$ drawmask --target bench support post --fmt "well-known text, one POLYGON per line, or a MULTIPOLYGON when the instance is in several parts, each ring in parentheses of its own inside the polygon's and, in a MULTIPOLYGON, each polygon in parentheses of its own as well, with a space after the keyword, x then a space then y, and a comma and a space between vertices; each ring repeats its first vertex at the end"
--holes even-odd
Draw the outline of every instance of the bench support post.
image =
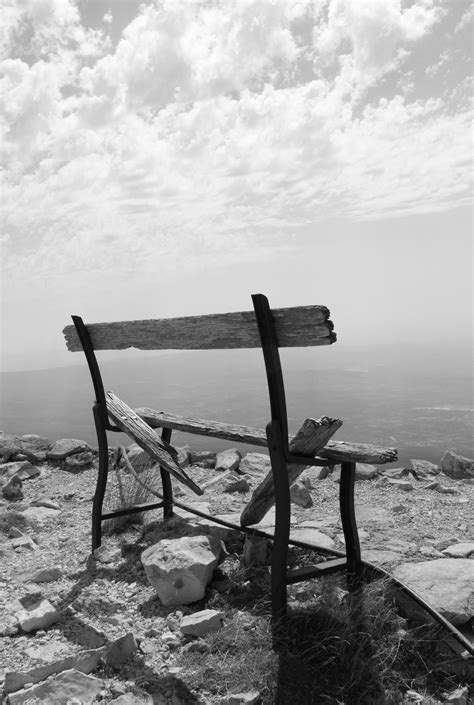
MULTIPOLYGON (((173 516, 173 499, 171 479, 170 475, 164 468, 160 467, 160 471, 163 493, 163 517, 165 521, 173 516)), ((172 434, 172 430, 168 428, 162 428, 161 438, 165 443, 170 443, 172 434)))
POLYGON ((288 545, 290 530, 290 497, 286 463, 283 452, 283 445, 281 431, 277 423, 273 421, 266 426, 269 451, 274 478, 275 492, 275 526, 271 564, 272 616, 273 625, 277 626, 286 617, 287 607, 287 579, 286 581, 288 545))
POLYGON ((341 521, 345 540, 347 563, 347 573, 348 587, 351 592, 355 591, 360 585, 361 579, 361 553, 354 506, 354 490, 356 463, 351 461, 341 463, 341 472, 339 498, 341 521))
POLYGON ((98 441, 99 459, 98 475, 96 488, 93 500, 92 515, 92 553, 101 545, 101 529, 103 501, 106 488, 108 473, 108 446, 106 429, 103 420, 103 412, 100 405, 97 401, 93 407, 93 413, 98 441))

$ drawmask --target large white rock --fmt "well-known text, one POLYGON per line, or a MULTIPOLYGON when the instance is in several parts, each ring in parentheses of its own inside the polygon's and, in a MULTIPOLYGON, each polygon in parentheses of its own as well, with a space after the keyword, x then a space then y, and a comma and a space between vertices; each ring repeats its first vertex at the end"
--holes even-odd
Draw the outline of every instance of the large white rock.
POLYGON ((212 632, 218 631, 223 626, 223 613, 219 611, 211 609, 206 609, 184 617, 180 625, 180 629, 183 634, 199 637, 212 632))
POLYGON ((52 604, 47 600, 44 599, 30 606, 25 607, 16 613, 16 617, 22 630, 28 632, 39 629, 46 629, 59 619, 60 614, 52 604))
POLYGON ((443 456, 440 463, 440 468, 445 474, 454 479, 470 478, 474 477, 474 460, 462 456, 451 450, 447 450, 443 456))
POLYGON ((233 471, 238 470, 242 455, 237 449, 233 448, 224 451, 217 454, 216 463, 215 467, 216 471, 233 471))
POLYGON ((394 577, 405 583, 455 625, 461 625, 470 620, 474 613, 474 560, 462 558, 447 558, 416 563, 404 563, 393 570, 394 577))
POLYGON ((214 569, 218 563, 222 548, 221 540, 213 536, 188 536, 177 539, 165 539, 150 547, 142 553, 141 558, 147 577, 164 605, 168 606, 192 603, 204 597, 206 586, 211 580, 214 569))

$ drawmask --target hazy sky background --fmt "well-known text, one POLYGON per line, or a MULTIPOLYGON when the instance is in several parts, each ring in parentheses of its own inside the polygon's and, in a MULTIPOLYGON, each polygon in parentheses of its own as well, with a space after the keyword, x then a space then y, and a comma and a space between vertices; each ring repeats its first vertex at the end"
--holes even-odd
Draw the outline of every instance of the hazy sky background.
POLYGON ((325 303, 331 310, 340 344, 378 343, 437 344, 456 341, 465 347, 472 338, 472 229, 470 112, 473 4, 463 0, 239 0, 138 3, 133 0, 3 0, 1 36, 2 48, 1 77, 4 163, 1 192, 5 222, 2 228, 2 356, 4 369, 40 368, 80 360, 66 351, 61 331, 75 312, 90 322, 251 309, 250 293, 266 292, 273 307, 325 303))

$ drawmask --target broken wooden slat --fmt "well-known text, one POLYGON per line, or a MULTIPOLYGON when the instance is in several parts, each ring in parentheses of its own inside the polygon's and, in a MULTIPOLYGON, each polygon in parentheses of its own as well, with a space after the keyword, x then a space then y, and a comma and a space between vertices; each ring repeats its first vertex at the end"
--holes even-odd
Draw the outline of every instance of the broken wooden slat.
POLYGON ((147 408, 136 408, 136 412, 151 428, 169 428, 183 432, 207 436, 228 440, 235 442, 239 442, 262 446, 267 446, 267 442, 266 435, 264 430, 243 426, 213 421, 177 416, 161 411, 157 411, 147 408))
MULTIPOLYGON (((254 311, 248 311, 188 317, 99 323, 86 324, 94 350, 124 349, 132 347, 145 350, 254 348, 260 347, 261 343, 254 311)), ((333 323, 329 319, 329 310, 324 306, 305 306, 272 310, 279 347, 293 347, 327 345, 332 343, 337 339, 333 331, 333 323)), ((68 325, 63 331, 68 349, 72 351, 81 351, 82 347, 74 325, 68 325)))
POLYGON ((152 429, 138 415, 112 392, 108 391, 106 394, 107 412, 116 425, 129 436, 167 471, 174 477, 199 495, 203 494, 202 489, 184 472, 170 452, 152 429))
MULTIPOLYGON (((257 446, 268 447, 265 430, 232 424, 180 416, 147 408, 136 408, 136 412, 151 428, 169 428, 188 433, 218 438, 235 442, 241 442, 257 446)), ((318 456, 328 460, 328 464, 337 464, 347 461, 366 463, 384 464, 397 460, 397 449, 381 447, 374 445, 331 440, 318 452, 318 456)), ((294 436, 290 435, 289 440, 290 444, 294 436)))
POLYGON ((352 460, 356 462, 382 464, 388 463, 396 461, 398 456, 396 448, 383 447, 367 444, 363 444, 354 442, 334 441, 329 441, 327 445, 317 453, 319 456, 330 460, 336 463, 344 462, 352 460))
MULTIPOLYGON (((289 445, 289 452, 303 456, 314 457, 342 425, 342 421, 323 416, 320 420, 306 419, 297 433, 292 439, 289 445)), ((241 516, 241 526, 256 524, 260 521, 275 502, 275 494, 273 472, 271 471, 254 491, 250 500, 244 509, 241 516)), ((298 464, 289 464, 287 465, 290 486, 308 466, 298 464)))

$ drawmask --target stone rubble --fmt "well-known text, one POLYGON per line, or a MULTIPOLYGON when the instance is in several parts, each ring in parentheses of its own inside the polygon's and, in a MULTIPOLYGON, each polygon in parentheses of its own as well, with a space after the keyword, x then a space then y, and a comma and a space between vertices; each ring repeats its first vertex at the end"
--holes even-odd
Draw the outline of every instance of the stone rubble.
MULTIPOLYGON (((15 644, 21 665, 16 671, 0 671, 0 678, 12 704, 37 698, 44 703, 82 703, 85 697, 100 699, 108 687, 107 702, 154 702, 147 694, 88 675, 105 665, 123 664, 124 676, 137 653, 171 667, 173 654, 192 652, 205 655, 212 648, 202 635, 225 628, 221 611, 192 604, 213 591, 229 590, 230 580, 217 566, 223 555, 221 540, 234 542, 237 532, 177 509, 190 534, 175 539, 178 524, 171 524, 169 537, 153 542, 153 530, 144 535, 151 545, 142 552, 143 582, 136 577, 116 588, 116 579, 133 547, 123 544, 121 550, 106 534, 92 561, 86 554, 90 539, 90 501, 94 487, 80 488, 74 479, 96 462, 96 452, 82 440, 66 439, 53 443, 35 435, 0 437, 0 485, 3 489, 14 478, 22 498, 0 501, 0 515, 7 522, 0 538, 0 554, 29 561, 29 568, 0 572, 0 635, 15 644), (87 627, 92 648, 82 649, 61 637, 62 624, 68 619, 79 620, 87 627), (72 601, 62 602, 71 584, 77 582, 67 562, 73 562, 78 575, 85 574, 87 562, 90 580, 72 601), (54 470, 69 472, 70 486, 61 486, 57 493, 43 487, 54 470), (2 602, 3 574, 12 576, 20 596, 9 593, 9 602, 2 602), (84 524, 73 537, 68 523, 72 512, 83 506, 84 524), (185 571, 194 576, 188 582, 201 585, 186 602, 185 571), (161 595, 156 586, 162 571, 168 575, 168 586, 161 595), (154 610, 181 606, 181 610, 161 618, 154 610), (79 569, 73 551, 84 548, 83 567, 79 569), (189 564, 181 572, 181 551, 188 554, 189 564), (138 594, 144 614, 136 620, 138 594), (53 460, 52 469, 44 465, 47 456, 53 460), (104 637, 106 630, 118 638, 104 637), (168 603, 170 591, 176 598, 168 603), (48 540, 40 536, 48 530, 48 540), (201 576, 196 582, 193 570, 201 576), (174 563, 180 571, 172 573, 174 563), (39 583, 44 595, 37 592, 39 583)), ((387 567, 457 625, 467 625, 473 616, 474 537, 467 522, 457 516, 457 507, 465 517, 474 476, 471 472, 473 462, 449 451, 438 466, 423 460, 411 460, 411 467, 388 469, 358 463, 355 474, 364 494, 377 486, 392 499, 381 506, 360 502, 355 505, 364 559, 387 567), (446 507, 451 519, 441 527, 442 533, 429 534, 430 515, 423 510, 438 502, 446 507)), ((206 469, 216 468, 217 480, 208 472, 200 486, 208 485, 207 502, 197 502, 184 490, 185 503, 237 524, 248 493, 269 470, 269 456, 264 453, 247 453, 243 458, 235 448, 220 454, 176 448, 182 462, 206 469), (243 489, 224 490, 227 483, 243 489)), ((311 512, 298 503, 292 511, 291 538, 328 548, 344 549, 337 503, 328 511, 324 504, 311 512)), ((339 468, 310 468, 295 485, 314 503, 338 480, 339 468)), ((271 556, 271 541, 246 536, 241 564, 268 566, 271 556)), ((221 703, 258 703, 261 697, 257 691, 231 694, 221 698, 221 703)), ((460 687, 445 695, 445 702, 467 705, 467 689, 460 687)), ((167 705, 185 705, 170 689, 157 701, 167 705)), ((274 526, 274 509, 267 514, 259 527, 270 532, 274 526)))

